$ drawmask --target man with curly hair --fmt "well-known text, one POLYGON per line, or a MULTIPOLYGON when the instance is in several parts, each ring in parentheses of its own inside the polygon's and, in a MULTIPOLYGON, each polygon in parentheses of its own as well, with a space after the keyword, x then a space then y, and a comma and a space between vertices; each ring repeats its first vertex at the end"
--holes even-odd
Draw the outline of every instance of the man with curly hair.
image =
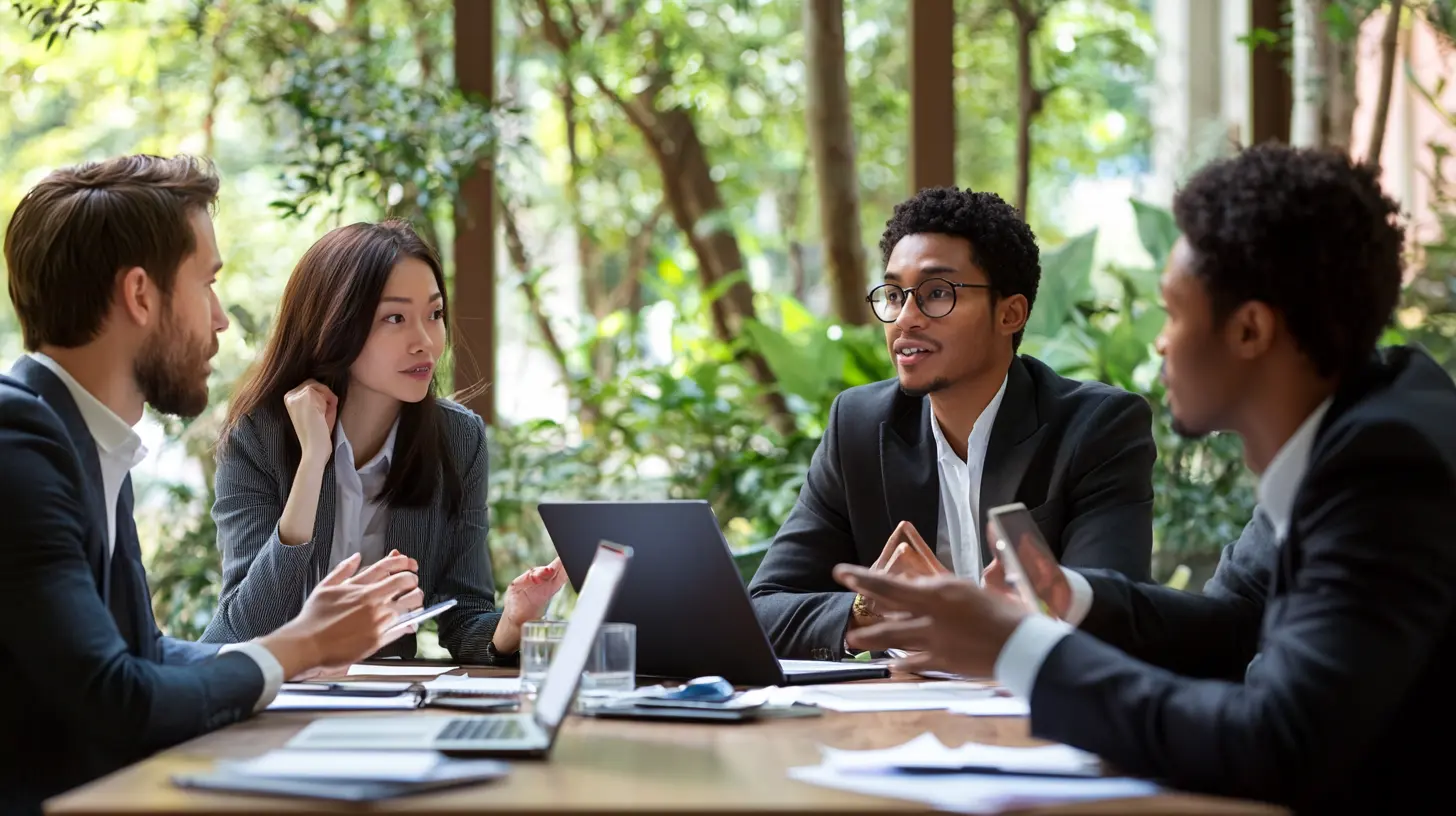
POLYGON ((1182 232, 1162 278, 1168 320, 1158 342, 1175 427, 1188 437, 1229 430, 1240 436, 1279 550, 1262 596, 1193 595, 1101 576, 1074 588, 1046 558, 1025 564, 1054 618, 1013 603, 994 563, 984 585, 939 577, 915 583, 845 565, 835 569, 840 581, 904 616, 849 634, 849 644, 866 648, 893 643, 917 650, 909 665, 988 676, 1030 701, 1032 734, 1098 753, 1124 772, 1163 779, 1175 787, 1278 802, 1302 811, 1385 812, 1396 802, 1441 795, 1448 756, 1424 742, 1456 725, 1456 699, 1448 689, 1456 664, 1456 384, 1423 350, 1407 347, 1376 348, 1402 288, 1403 231, 1397 205, 1381 191, 1376 170, 1338 154, 1266 145, 1204 168, 1177 196, 1174 213, 1182 232))
POLYGON ((880 619, 872 604, 834 583, 833 565, 848 561, 902 576, 951 574, 975 580, 992 559, 982 531, 988 510, 1015 501, 1028 506, 1053 554, 1065 565, 1110 570, 1138 581, 1149 580, 1151 554, 1152 466, 1156 457, 1149 407, 1141 397, 1101 384, 1068 380, 1031 356, 1017 354, 1041 275, 1036 238, 1018 211, 992 193, 938 187, 925 190, 896 207, 880 242, 885 277, 867 296, 875 314, 884 324, 888 350, 898 369, 898 378, 846 390, 837 398, 802 490, 749 588, 755 610, 780 657, 837 660, 846 655, 845 633, 880 619))

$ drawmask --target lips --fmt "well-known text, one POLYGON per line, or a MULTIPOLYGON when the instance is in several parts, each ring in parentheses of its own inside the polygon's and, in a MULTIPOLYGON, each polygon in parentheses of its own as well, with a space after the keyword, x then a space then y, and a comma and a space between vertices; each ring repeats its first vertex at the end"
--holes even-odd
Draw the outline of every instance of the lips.
POLYGON ((427 363, 422 363, 403 370, 400 373, 415 379, 424 380, 431 378, 433 370, 433 364, 427 363))
POLYGON ((927 341, 911 338, 901 337, 894 341, 892 348, 894 358, 899 365, 913 365, 926 359, 936 351, 935 346, 927 341))

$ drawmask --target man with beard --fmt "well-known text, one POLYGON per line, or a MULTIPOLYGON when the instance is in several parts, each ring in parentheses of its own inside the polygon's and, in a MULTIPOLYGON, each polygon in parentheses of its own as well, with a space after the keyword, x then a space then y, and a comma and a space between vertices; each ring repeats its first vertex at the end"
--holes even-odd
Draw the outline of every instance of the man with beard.
POLYGON ((193 417, 207 407, 209 362, 228 323, 213 288, 220 261, 209 213, 219 186, 210 166, 187 158, 133 156, 54 171, 21 199, 4 238, 9 291, 29 352, 0 381, 0 614, 7 622, 0 635, 0 811, 32 812, 44 798, 124 766, 157 750, 249 716, 272 701, 283 679, 364 658, 413 627, 392 628, 399 613, 418 608, 421 599, 411 561, 398 555, 359 573, 357 557, 340 565, 307 600, 299 616, 264 638, 223 648, 163 638, 154 621, 132 513, 134 498, 129 471, 146 454, 132 426, 141 419, 145 403, 166 414, 193 417))
POLYGON ((1065 379, 1031 356, 1017 354, 1040 280, 1039 252, 1033 234, 1019 212, 992 193, 936 187, 897 206, 880 242, 885 280, 867 295, 875 316, 885 324, 886 343, 899 377, 847 390, 836 399, 803 488, 750 586, 753 606, 779 657, 836 660, 846 655, 845 633, 880 619, 871 600, 842 590, 831 576, 835 563, 848 562, 899 575, 953 574, 975 580, 992 559, 979 531, 990 508, 1017 501, 1029 507, 1053 552, 1066 567, 1104 568, 1140 581, 1149 580, 1152 538, 1151 470, 1156 454, 1146 400, 1110 386, 1065 379))
POLYGON ((1446 755, 1428 742, 1456 724, 1456 700, 1448 687, 1456 656, 1456 384, 1426 353, 1411 347, 1375 348, 1396 304, 1403 280, 1403 232, 1397 204, 1381 192, 1376 168, 1352 164, 1347 155, 1262 146, 1204 168, 1178 193, 1173 210, 1182 233, 1161 280, 1168 320, 1158 342, 1175 430, 1189 437, 1230 430, 1242 437, 1247 465, 1259 475, 1259 502, 1278 548, 1263 594, 1224 592, 1202 596, 1099 578, 1079 590, 1046 557, 1028 557, 1025 570, 1054 618, 1009 601, 998 563, 986 575, 989 593, 968 582, 935 578, 912 582, 843 564, 836 577, 895 612, 895 619, 850 634, 857 647, 900 642, 917 651, 906 666, 989 676, 1030 701, 1032 734, 1095 752, 1121 770, 1197 791, 1267 800, 1314 812, 1382 812, 1397 802, 1437 798, 1445 789, 1446 755))

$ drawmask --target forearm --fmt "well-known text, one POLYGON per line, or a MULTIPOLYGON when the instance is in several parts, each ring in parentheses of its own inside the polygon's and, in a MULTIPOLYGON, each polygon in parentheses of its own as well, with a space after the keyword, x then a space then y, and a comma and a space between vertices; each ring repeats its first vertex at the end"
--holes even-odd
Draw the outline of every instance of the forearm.
POLYGON ((297 546, 308 542, 312 539, 315 526, 325 466, 327 459, 306 455, 299 465, 286 503, 278 524, 279 539, 286 546, 297 546))
POLYGON ((282 626, 298 614, 313 583, 312 569, 313 547, 311 542, 293 546, 283 545, 277 527, 268 532, 266 541, 251 555, 233 555, 247 548, 249 541, 263 535, 255 530, 234 531, 229 520, 219 524, 219 535, 224 553, 224 586, 214 618, 203 638, 207 642, 239 642, 266 635, 282 626))

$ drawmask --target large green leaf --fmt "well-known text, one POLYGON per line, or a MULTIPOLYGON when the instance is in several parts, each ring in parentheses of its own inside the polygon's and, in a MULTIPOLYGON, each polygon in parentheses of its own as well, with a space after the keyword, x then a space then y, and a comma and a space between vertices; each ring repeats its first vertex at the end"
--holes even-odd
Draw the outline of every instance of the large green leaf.
POLYGON ((1161 271, 1165 265, 1172 248, 1180 234, 1171 211, 1133 198, 1130 203, 1134 211, 1139 237, 1144 248, 1152 258, 1155 269, 1161 271))
POLYGON ((784 393, 796 395, 812 402, 818 400, 835 387, 835 379, 843 369, 843 350, 825 337, 822 341, 812 340, 806 344, 795 343, 779 331, 756 320, 747 320, 743 325, 750 345, 763 356, 784 393))
POLYGON ((1097 233, 1096 229, 1071 239, 1061 246, 1042 255, 1041 263, 1042 271, 1036 302, 1025 329, 1027 334, 1051 337, 1060 329, 1077 303, 1091 294, 1090 274, 1092 270, 1097 233))

